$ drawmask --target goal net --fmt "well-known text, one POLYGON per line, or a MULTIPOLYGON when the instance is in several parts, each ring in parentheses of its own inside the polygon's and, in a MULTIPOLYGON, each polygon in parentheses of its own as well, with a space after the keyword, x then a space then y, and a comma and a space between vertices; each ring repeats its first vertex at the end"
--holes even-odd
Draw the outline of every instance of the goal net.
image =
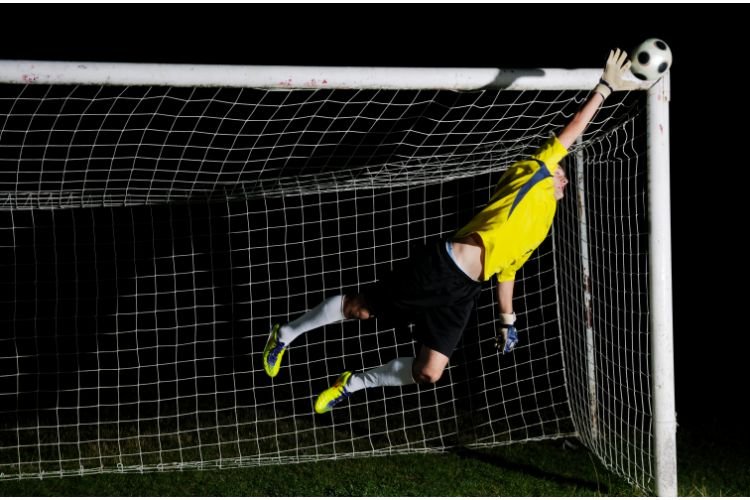
POLYGON ((442 379, 435 385, 363 390, 328 415, 314 414, 313 399, 343 371, 368 369, 415 352, 409 327, 351 320, 306 333, 288 350, 280 375, 271 381, 263 371, 262 352, 271 324, 292 320, 327 297, 376 281, 396 261, 409 257, 411 244, 452 234, 486 204, 501 173, 569 121, 588 95, 591 71, 582 84, 520 88, 500 82, 467 89, 403 88, 335 88, 323 79, 296 88, 295 80, 278 77, 274 84, 236 87, 109 81, 104 85, 73 81, 46 83, 24 73, 25 82, 4 84, 0 90, 0 295, 0 477, 7 479, 134 471, 246 466, 490 446, 576 436, 611 469, 647 492, 656 489, 650 253, 646 91, 614 93, 566 160, 570 186, 549 236, 519 273, 514 301, 521 341, 511 355, 500 355, 493 344, 499 320, 493 281, 486 283, 471 321, 442 379))

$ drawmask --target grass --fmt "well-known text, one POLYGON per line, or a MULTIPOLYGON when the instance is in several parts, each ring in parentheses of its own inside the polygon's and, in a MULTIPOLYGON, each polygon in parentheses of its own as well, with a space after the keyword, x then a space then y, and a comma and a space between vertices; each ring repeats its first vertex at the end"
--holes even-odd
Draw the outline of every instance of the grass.
POLYGON ((745 425, 717 421, 682 425, 678 431, 678 468, 679 492, 681 496, 740 496, 745 497, 750 496, 750 433, 745 425))
MULTIPOLYGON (((0 483, 4 496, 642 496, 643 493, 608 471, 584 447, 570 446, 573 442, 560 440, 515 445, 482 450, 459 449, 445 454, 409 455, 256 467, 240 469, 131 474, 105 474, 57 479, 10 481, 0 483)), ((735 429, 729 434, 719 427, 709 428, 697 424, 689 427, 681 426, 678 435, 679 496, 750 496, 750 459, 747 452, 750 441, 745 430, 735 429)))
POLYGON ((596 462, 591 461, 584 450, 563 450, 561 442, 547 442, 498 448, 486 451, 460 450, 454 453, 368 458, 217 471, 198 471, 143 474, 112 474, 54 479, 17 481, 2 483, 4 494, 12 496, 46 496, 50 495, 97 496, 407 496, 536 496, 638 495, 637 491, 608 473, 596 462), (574 454, 579 465, 574 470, 563 466, 574 454), (579 475, 581 470, 588 472, 583 476, 579 475))

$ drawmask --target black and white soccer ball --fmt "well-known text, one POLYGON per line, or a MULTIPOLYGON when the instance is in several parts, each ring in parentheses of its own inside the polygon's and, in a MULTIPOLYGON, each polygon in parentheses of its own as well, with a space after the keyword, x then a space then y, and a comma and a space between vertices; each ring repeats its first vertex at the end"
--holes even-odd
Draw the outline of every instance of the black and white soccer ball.
POLYGON ((631 71, 635 77, 641 80, 654 81, 662 77, 672 64, 672 54, 670 48, 663 40, 656 38, 650 38, 639 45, 633 52, 631 58, 631 71))

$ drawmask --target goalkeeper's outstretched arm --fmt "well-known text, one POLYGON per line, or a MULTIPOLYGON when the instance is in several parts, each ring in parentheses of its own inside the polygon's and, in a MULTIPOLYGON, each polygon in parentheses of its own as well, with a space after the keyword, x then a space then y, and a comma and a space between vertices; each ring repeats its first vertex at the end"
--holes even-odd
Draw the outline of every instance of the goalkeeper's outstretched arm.
POLYGON ((558 139, 565 148, 569 149, 586 128, 600 106, 612 91, 622 90, 624 82, 623 77, 628 70, 631 63, 628 59, 626 52, 618 49, 610 52, 600 83, 595 87, 584 105, 558 135, 558 139))

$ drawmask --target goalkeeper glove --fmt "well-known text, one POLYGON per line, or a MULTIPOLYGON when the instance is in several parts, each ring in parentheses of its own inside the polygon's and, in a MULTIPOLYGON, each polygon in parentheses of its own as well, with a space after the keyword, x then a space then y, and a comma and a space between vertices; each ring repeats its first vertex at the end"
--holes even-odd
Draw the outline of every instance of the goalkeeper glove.
POLYGON ((496 347, 500 350, 502 349, 503 354, 511 352, 517 343, 518 339, 517 329, 513 326, 516 319, 515 313, 505 314, 507 313, 501 313, 502 321, 496 340, 496 347))
POLYGON ((623 90, 625 82, 623 77, 630 67, 631 63, 626 52, 616 49, 610 52, 608 59, 599 84, 594 88, 594 92, 600 93, 605 100, 609 96, 611 92, 616 91, 623 90))

